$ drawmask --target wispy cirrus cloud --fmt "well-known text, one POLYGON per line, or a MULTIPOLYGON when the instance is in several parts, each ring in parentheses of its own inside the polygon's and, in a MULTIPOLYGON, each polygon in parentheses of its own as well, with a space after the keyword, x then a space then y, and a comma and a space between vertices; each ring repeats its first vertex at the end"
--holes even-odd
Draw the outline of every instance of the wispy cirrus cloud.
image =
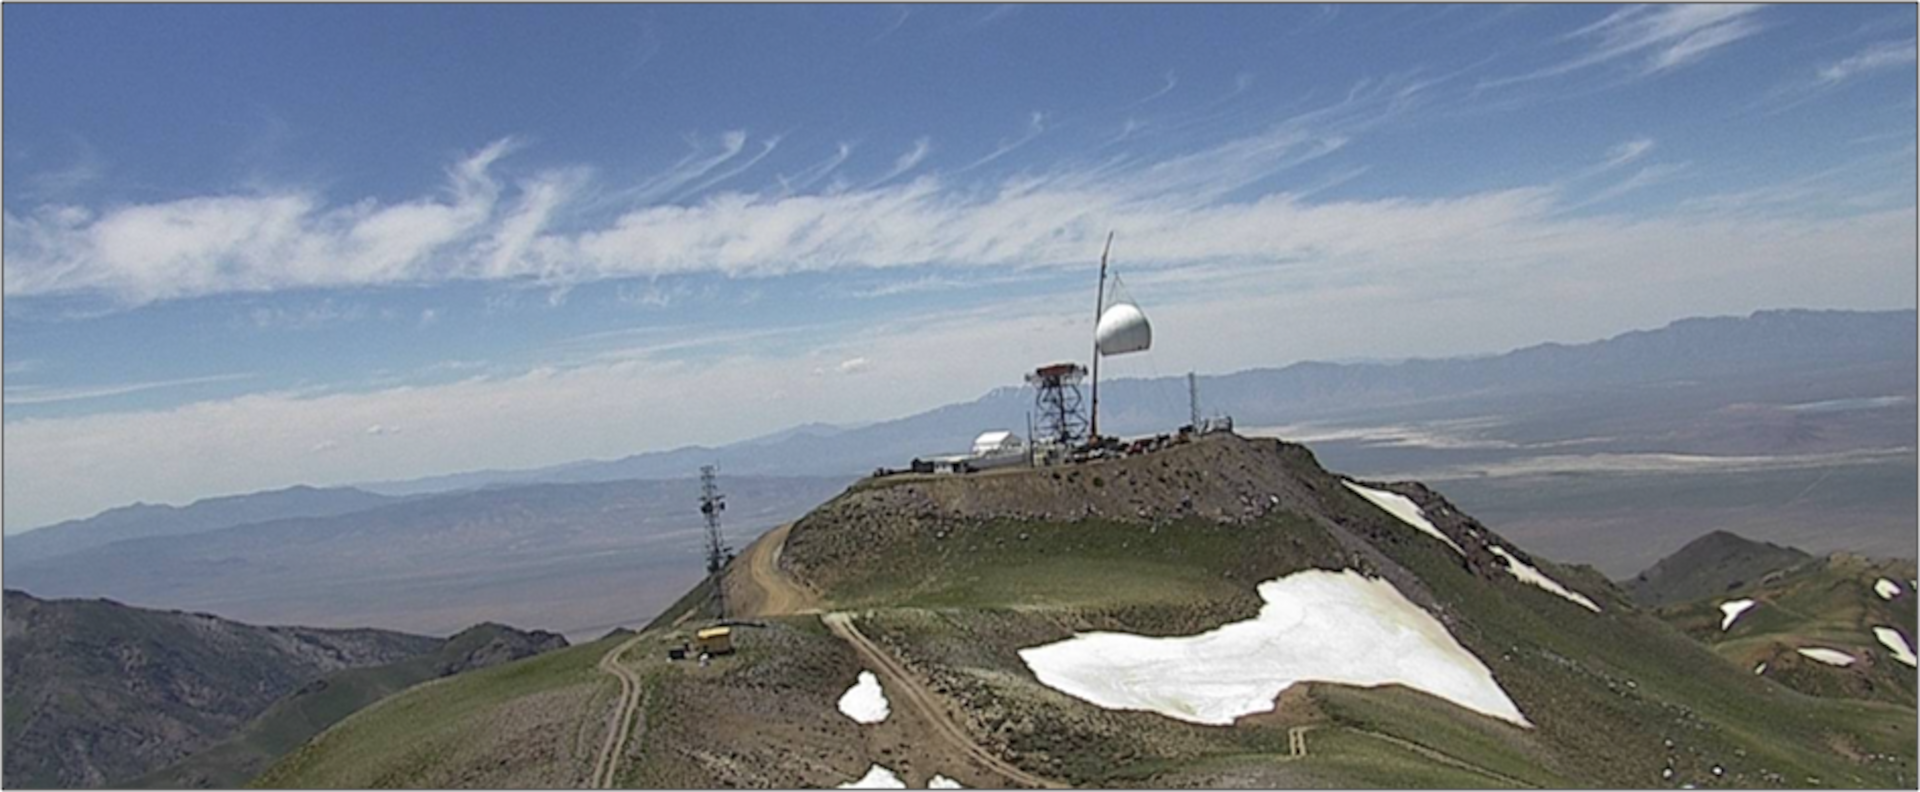
POLYGON ((445 198, 426 198, 383 206, 365 202, 327 208, 316 194, 301 192, 266 195, 225 195, 119 207, 97 215, 59 206, 41 206, 28 215, 5 214, 6 251, 5 286, 14 295, 95 290, 133 303, 225 292, 253 292, 295 287, 390 282, 407 279, 444 247, 471 236, 491 221, 502 186, 487 172, 514 144, 503 138, 449 168, 445 198))
POLYGON ((991 152, 961 168, 960 172, 971 170, 991 163, 1024 146, 1046 132, 1045 114, 1039 111, 1030 113, 1028 126, 1023 134, 1016 138, 1002 139, 991 152))
POLYGON ((973 22, 971 26, 976 28, 989 26, 1020 13, 1022 6, 1015 3, 1003 3, 992 5, 986 13, 973 22))
POLYGON ((345 323, 355 322, 365 318, 369 313, 366 305, 358 303, 336 303, 332 298, 325 298, 316 303, 300 306, 278 305, 255 307, 247 312, 245 319, 258 329, 310 330, 345 323))
MULTIPOLYGON (((558 288, 583 281, 706 270, 744 277, 848 267, 876 268, 936 263, 1043 265, 1065 259, 1067 246, 1121 216, 1205 204, 1221 193, 1324 155, 1345 142, 1330 131, 1362 127, 1373 117, 1393 112, 1402 95, 1372 86, 1336 103, 1228 143, 1151 162, 1068 165, 986 186, 931 172, 904 183, 874 183, 863 189, 798 192, 793 188, 818 181, 846 161, 847 145, 779 190, 722 192, 690 204, 661 202, 661 197, 731 176, 752 163, 727 165, 749 145, 745 132, 731 132, 633 186, 598 190, 586 168, 554 169, 512 182, 499 176, 497 165, 516 145, 504 138, 454 163, 440 195, 386 205, 368 201, 329 207, 313 192, 220 195, 94 210, 58 204, 5 213, 6 287, 12 297, 91 292, 131 305, 212 294, 463 280, 531 280, 558 288), (549 231, 563 212, 570 220, 567 234, 549 231), (656 198, 630 211, 617 208, 647 196, 656 198)), ((933 146, 923 137, 895 161, 886 181, 922 166, 933 146)), ((974 168, 1024 144, 1045 131, 1044 115, 1033 114, 1027 134, 1004 142, 974 168)))
POLYGON ((1598 166, 1603 170, 1610 170, 1638 160, 1653 150, 1656 144, 1652 138, 1641 137, 1621 143, 1609 150, 1605 160, 1598 166))
POLYGON ((775 178, 781 185, 782 193, 789 194, 808 189, 843 165, 853 154, 853 144, 843 141, 837 145, 835 153, 813 165, 807 167, 792 176, 781 175, 775 178))
MULTIPOLYGON (((317 394, 261 393, 152 410, 53 418, 11 418, 7 426, 6 481, 22 495, 6 499, 8 523, 37 524, 139 499, 164 502, 306 482, 328 484, 496 467, 524 467, 765 434, 803 418, 833 422, 872 421, 944 404, 1009 382, 1008 361, 1066 359, 1081 353, 1091 320, 1057 293, 1022 288, 965 310, 861 320, 848 327, 649 327, 583 336, 551 362, 443 383, 317 394), (886 388, 860 377, 814 376, 863 357, 886 388), (179 446, 203 450, 195 466, 153 465, 179 446), (795 336, 822 339, 816 348, 793 352, 780 345, 795 336), (366 438, 367 426, 405 426, 404 433, 366 438), (927 338, 968 355, 927 355, 927 338), (558 415, 592 415, 592 421, 555 421, 558 415)), ((1434 325, 1465 326, 1490 303, 1552 313, 1555 338, 1595 337, 1684 315, 1743 312, 1789 300, 1801 304, 1895 305, 1913 286, 1914 222, 1911 207, 1849 217, 1774 217, 1713 210, 1645 217, 1557 215, 1553 190, 1530 189, 1442 201, 1350 201, 1311 205, 1281 198, 1162 219, 1169 225, 1199 224, 1188 238, 1143 226, 1123 230, 1115 254, 1156 323, 1156 355, 1205 372, 1313 358, 1457 353, 1460 339, 1435 340, 1434 325), (1230 263, 1142 271, 1171 249, 1203 244, 1230 263)), ((1540 340, 1536 328, 1471 336, 1466 343, 1495 350, 1540 340)), ((1116 376, 1149 375, 1142 362, 1122 358, 1116 376)), ((1098 247, 1073 252, 1085 267, 1098 247)), ((1075 307, 1089 284, 1070 292, 1075 307)))
POLYGON ((1567 206, 1566 211, 1573 211, 1609 201, 1632 192, 1671 181, 1682 174, 1690 167, 1688 162, 1656 163, 1639 169, 1630 176, 1600 190, 1585 199, 1567 206))
MULTIPOLYGON (((455 163, 441 195, 383 206, 372 202, 327 207, 310 193, 218 196, 104 208, 40 207, 6 215, 6 285, 11 298, 80 293, 104 294, 129 304, 221 293, 472 280, 536 283, 561 293, 575 283, 701 273, 745 279, 846 269, 905 270, 920 267, 990 268, 1014 272, 1082 265, 1108 230, 1117 230, 1141 266, 1159 268, 1304 260, 1354 262, 1379 257, 1438 262, 1485 255, 1480 245, 1555 236, 1554 217, 1575 204, 1563 193, 1564 181, 1447 197, 1311 200, 1325 173, 1283 190, 1260 185, 1345 149, 1351 139, 1430 104, 1438 81, 1403 75, 1362 82, 1339 98, 1221 143, 1151 159, 1127 155, 1096 162, 1069 161, 996 179, 962 180, 937 170, 856 189, 793 190, 798 181, 762 190, 726 189, 694 201, 597 210, 581 198, 599 189, 585 168, 559 169, 511 181, 496 172, 514 143, 503 139, 455 163)), ((749 143, 744 132, 724 136, 719 147, 638 182, 647 190, 717 176, 749 143)), ((1641 165, 1656 145, 1644 136, 1614 146, 1592 172, 1641 165)), ((1679 165, 1646 166, 1612 188, 1609 198, 1677 175, 1679 165)), ((932 144, 923 139, 894 161, 895 172, 923 166, 932 144)), ((844 145, 805 174, 814 182, 845 160, 844 145)))
POLYGON ((1915 63, 1916 57, 1916 39, 1910 38, 1903 41, 1886 41, 1871 45, 1855 55, 1820 67, 1817 71, 1817 82, 1827 85, 1838 84, 1860 75, 1915 63))
POLYGON ((1168 71, 1164 77, 1164 83, 1161 87, 1137 100, 1126 105, 1121 109, 1126 110, 1134 109, 1170 94, 1174 90, 1178 83, 1176 75, 1173 71, 1168 71))
POLYGON ((876 43, 889 37, 903 27, 912 14, 912 6, 902 5, 897 8, 897 15, 893 21, 878 34, 869 40, 869 43, 876 43))
POLYGON ((187 378, 93 386, 67 387, 18 386, 6 388, 4 396, 4 404, 24 406, 80 401, 126 395, 148 391, 197 385, 238 381, 253 378, 253 374, 238 373, 187 378))
POLYGON ((1684 5, 1637 5, 1617 10, 1598 21, 1562 36, 1560 43, 1582 48, 1576 55, 1527 73, 1482 81, 1481 88, 1491 88, 1545 79, 1605 66, 1622 68, 1634 77, 1650 76, 1700 61, 1710 53, 1760 32, 1763 28, 1753 16, 1764 7, 1757 4, 1692 4, 1684 5))
POLYGON ((917 138, 909 149, 898 157, 891 168, 885 173, 867 184, 868 189, 884 184, 910 171, 922 163, 932 151, 932 140, 927 137, 917 138))

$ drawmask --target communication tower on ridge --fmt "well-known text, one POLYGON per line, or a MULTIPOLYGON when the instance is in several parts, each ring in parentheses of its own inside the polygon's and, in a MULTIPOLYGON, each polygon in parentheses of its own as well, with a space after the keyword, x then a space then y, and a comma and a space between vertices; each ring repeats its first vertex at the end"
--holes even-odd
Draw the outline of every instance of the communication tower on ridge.
POLYGON ((701 469, 701 514, 707 517, 707 576, 714 586, 714 605, 720 614, 720 622, 729 618, 726 608, 726 579, 721 575, 733 561, 733 548, 726 545, 726 533, 720 532, 720 514, 726 513, 726 495, 720 495, 720 474, 710 464, 701 469))

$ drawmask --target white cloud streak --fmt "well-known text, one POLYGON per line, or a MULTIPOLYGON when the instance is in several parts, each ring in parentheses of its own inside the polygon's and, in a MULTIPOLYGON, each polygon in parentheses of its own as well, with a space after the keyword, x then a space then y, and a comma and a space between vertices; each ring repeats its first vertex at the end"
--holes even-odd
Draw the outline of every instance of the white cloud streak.
POLYGON ((1556 77, 1598 66, 1624 64, 1636 76, 1649 76, 1697 62, 1713 51, 1760 32, 1762 27, 1752 16, 1763 7, 1756 4, 1689 4, 1685 5, 1637 5, 1623 8, 1592 24, 1564 36, 1562 40, 1586 43, 1588 50, 1570 59, 1521 75, 1484 81, 1482 87, 1489 88, 1556 77))
MULTIPOLYGON (((7 523, 22 526, 83 514, 137 499, 166 503, 297 483, 336 484, 492 467, 526 467, 765 434, 802 421, 849 423, 884 420, 1013 383, 1021 362, 1083 357, 1090 318, 1061 307, 1061 295, 1022 290, 993 296, 980 307, 930 316, 921 312, 824 331, 779 327, 732 333, 712 328, 648 328, 630 345, 611 337, 582 339, 580 354, 562 365, 433 385, 330 394, 263 393, 148 411, 9 420, 6 435, 7 523), (812 351, 772 352, 763 339, 822 338, 812 351), (368 439, 364 430, 376 424, 406 431, 368 439), (197 460, 191 467, 154 464, 183 454, 197 460)), ((1258 246, 1293 257, 1250 257, 1232 266, 1193 265, 1144 273, 1131 263, 1152 261, 1176 240, 1145 227, 1122 233, 1115 253, 1156 325, 1156 350, 1146 357, 1114 358, 1112 377, 1189 369, 1220 372, 1309 358, 1422 356, 1507 348, 1541 340, 1582 341, 1687 315, 1739 313, 1777 305, 1903 307, 1914 290, 1915 222, 1911 207, 1849 217, 1786 218, 1735 213, 1676 212, 1642 220, 1613 216, 1558 216, 1552 192, 1527 189, 1438 202, 1390 201, 1309 206, 1278 198, 1215 215, 1182 215, 1165 223, 1197 223, 1183 245, 1200 240, 1227 252, 1258 246), (1487 304, 1506 305, 1498 322, 1483 321, 1487 304)))
POLYGON ((65 388, 57 388, 37 386, 20 386, 7 388, 4 395, 4 403, 8 405, 37 405, 96 399, 155 390, 195 385, 238 381, 252 378, 252 374, 240 373, 133 383, 65 388))
POLYGON ((1017 138, 1002 140, 993 151, 960 169, 963 172, 987 165, 1028 144, 1046 131, 1045 114, 1035 110, 1030 116, 1027 130, 1017 138))
POLYGON ((782 184, 782 195, 789 195, 795 192, 806 190, 844 164, 852 155, 853 147, 851 143, 843 142, 837 145, 836 153, 790 177, 782 175, 776 178, 782 184))
POLYGON ((1178 83, 1175 73, 1169 70, 1164 77, 1164 85, 1151 93, 1123 107, 1123 111, 1139 107, 1170 94, 1175 88, 1178 83))
MULTIPOLYGON (((651 178, 597 200, 586 168, 555 169, 509 183, 495 172, 514 145, 510 139, 491 144, 450 167, 444 194, 386 205, 369 200, 328 207, 310 192, 226 195, 92 209, 53 205, 5 214, 8 297, 98 293, 128 305, 214 294, 462 280, 529 280, 563 293, 572 283, 712 270, 732 276, 769 276, 801 271, 948 264, 979 266, 1050 266, 1083 260, 1088 241, 1112 226, 1130 231, 1142 248, 1165 251, 1167 265, 1213 255, 1266 255, 1273 251, 1254 247, 1185 253, 1180 220, 1237 217, 1239 223, 1258 224, 1248 205, 1213 205, 1224 195, 1341 149, 1349 135, 1417 103, 1425 83, 1387 80, 1363 83, 1341 100, 1223 144, 1154 161, 1112 160, 1092 166, 1061 166, 983 186, 929 171, 906 182, 812 192, 790 192, 826 177, 851 155, 848 145, 777 190, 721 192, 692 203, 653 203, 605 216, 593 211, 610 203, 709 189, 753 166, 779 143, 769 138, 754 157, 738 160, 749 142, 745 132, 730 132, 651 178)), ((922 166, 933 145, 924 137, 894 162, 888 180, 922 166)), ((1003 143, 973 168, 1024 145, 1045 131, 1044 115, 1035 113, 1025 135, 1003 143)))
POLYGON ((1859 75, 1912 64, 1916 59, 1916 40, 1911 38, 1904 41, 1891 41, 1874 44, 1857 54, 1819 68, 1816 77, 1820 83, 1828 85, 1840 83, 1859 75))
POLYGON ((1667 182, 1687 169, 1688 163, 1659 163, 1638 170, 1631 176, 1601 190, 1588 198, 1569 208, 1581 208, 1611 200, 1625 194, 1647 187, 1667 182))
POLYGON ((867 185, 869 189, 889 182, 918 166, 930 153, 932 149, 931 139, 927 137, 921 137, 916 140, 911 148, 898 157, 890 170, 867 185))

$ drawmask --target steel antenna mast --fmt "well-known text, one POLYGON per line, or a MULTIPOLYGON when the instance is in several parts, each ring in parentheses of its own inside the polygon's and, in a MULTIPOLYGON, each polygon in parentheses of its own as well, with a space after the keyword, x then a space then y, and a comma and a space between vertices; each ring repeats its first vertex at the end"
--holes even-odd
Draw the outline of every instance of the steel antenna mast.
POLYGON ((1100 352, 1099 347, 1099 323, 1104 312, 1104 285, 1107 275, 1108 257, 1115 232, 1110 231, 1101 256, 1099 282, 1095 321, 1095 335, 1092 365, 1092 402, 1089 432, 1089 443, 1098 444, 1101 436, 1098 431, 1099 373, 1100 352))
POLYGON ((725 545, 719 516, 725 509, 725 497, 718 489, 715 466, 707 465, 701 468, 701 487, 700 508, 705 520, 706 536, 706 568, 713 585, 713 594, 719 619, 724 621, 727 617, 726 593, 723 578, 720 574, 732 557, 732 549, 725 545))

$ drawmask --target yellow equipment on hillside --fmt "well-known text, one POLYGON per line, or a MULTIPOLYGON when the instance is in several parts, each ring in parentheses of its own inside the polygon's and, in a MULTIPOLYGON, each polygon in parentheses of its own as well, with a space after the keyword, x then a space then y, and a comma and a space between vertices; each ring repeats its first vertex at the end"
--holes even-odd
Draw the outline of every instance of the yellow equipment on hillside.
POLYGON ((726 626, 719 626, 700 630, 696 634, 696 647, 700 652, 716 656, 734 653, 731 637, 731 628, 726 626))

